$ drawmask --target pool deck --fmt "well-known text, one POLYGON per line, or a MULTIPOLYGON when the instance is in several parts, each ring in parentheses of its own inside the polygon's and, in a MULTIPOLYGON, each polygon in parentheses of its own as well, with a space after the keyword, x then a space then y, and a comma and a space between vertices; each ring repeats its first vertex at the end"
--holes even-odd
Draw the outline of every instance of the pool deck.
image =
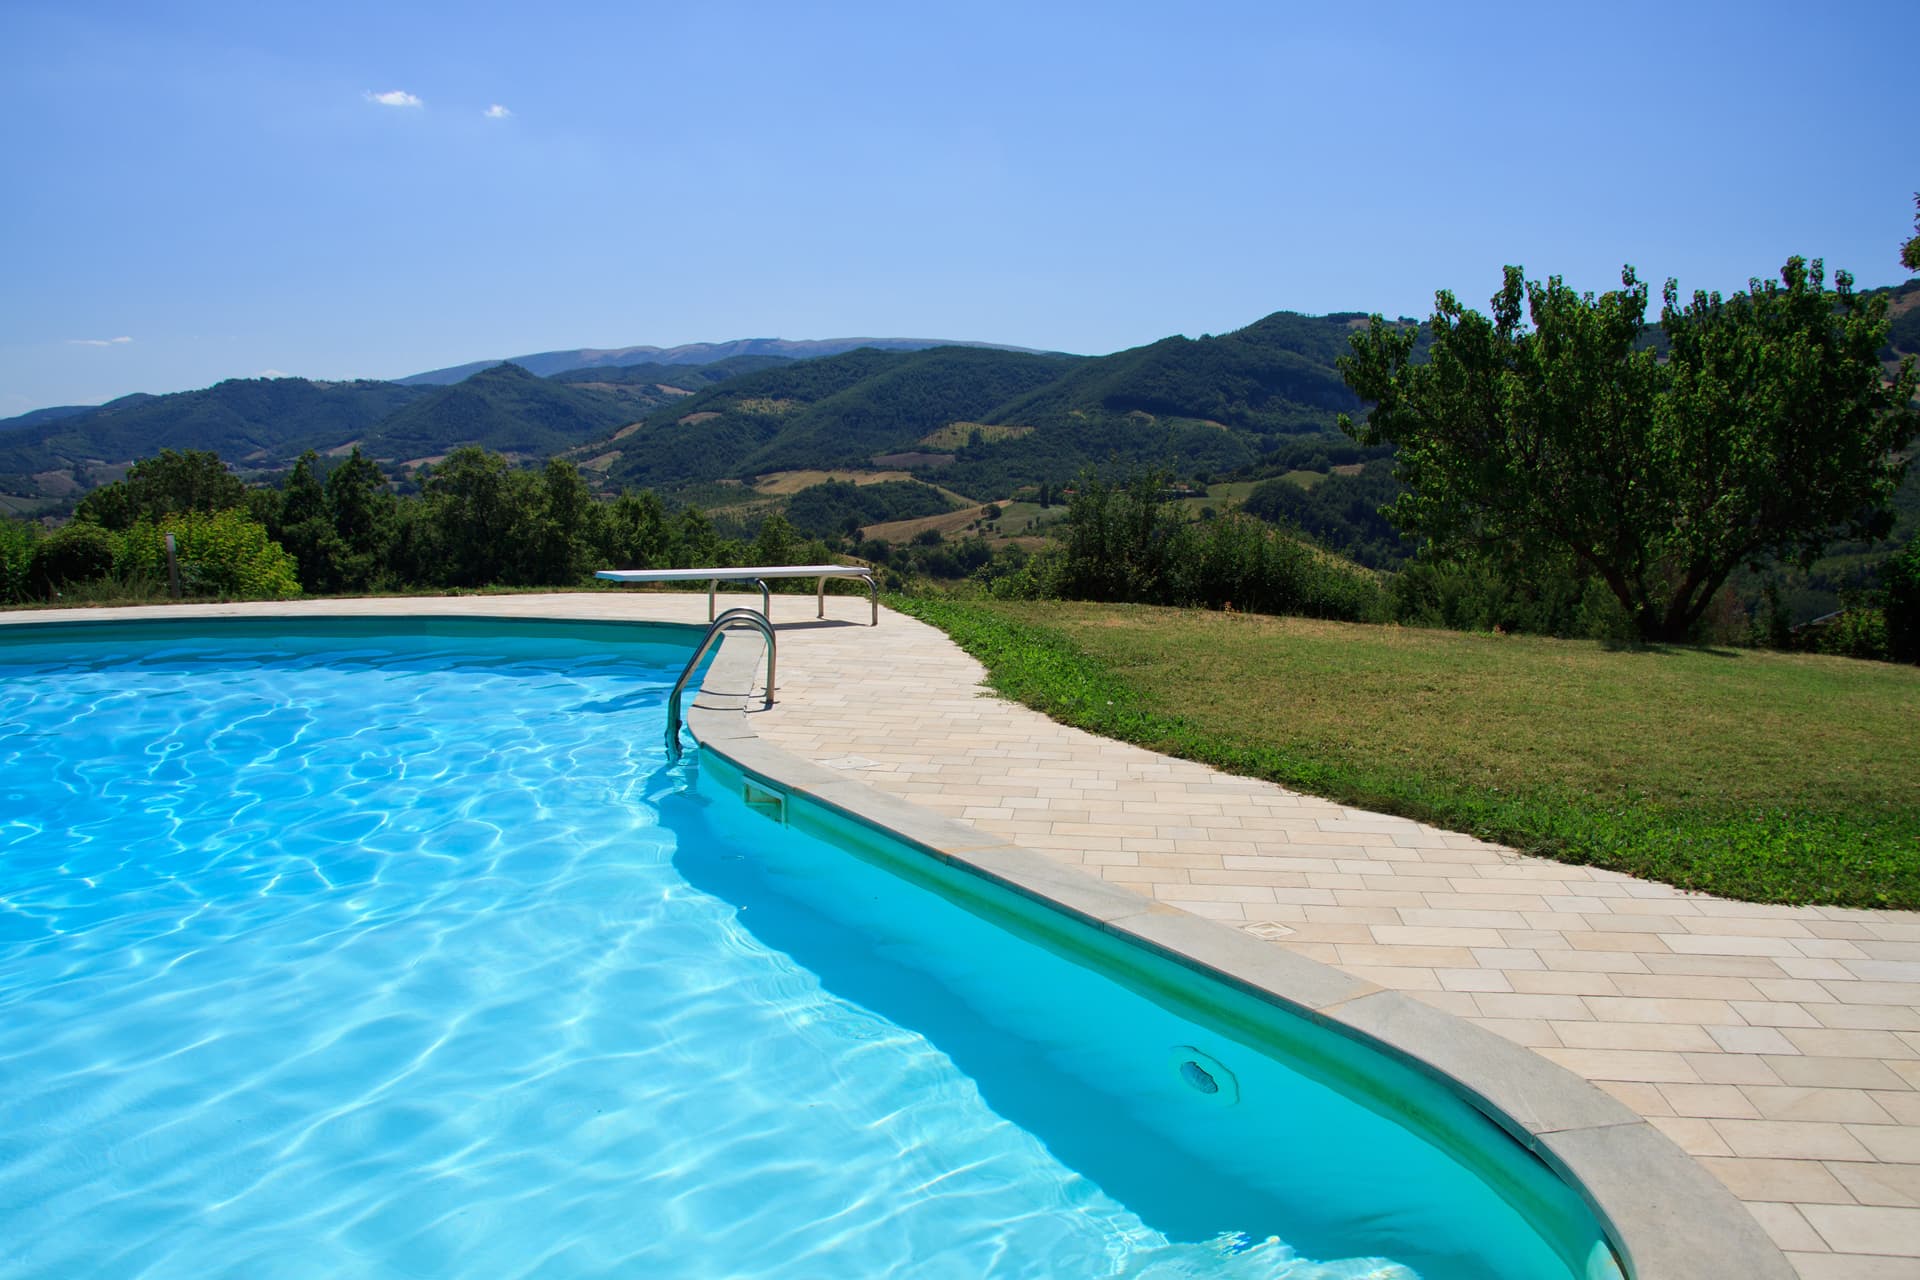
MULTIPOLYGON (((1224 923, 1265 945, 1300 954, 1478 1025, 1594 1083, 1662 1132, 1742 1200, 1798 1272, 1811 1280, 1920 1278, 1920 913, 1754 905, 1692 894, 1610 872, 1546 861, 1409 821, 1360 811, 1065 728, 981 689, 982 669, 937 630, 889 611, 868 628, 865 598, 829 597, 827 623, 814 622, 812 599, 776 595, 780 684, 776 706, 744 716, 761 742, 992 838, 1078 868, 1147 901, 1224 923)), ((705 595, 605 591, 592 593, 185 607, 167 613, 421 613, 705 622, 705 595)), ((8 614, 7 623, 148 615, 154 611, 91 610, 8 614)))

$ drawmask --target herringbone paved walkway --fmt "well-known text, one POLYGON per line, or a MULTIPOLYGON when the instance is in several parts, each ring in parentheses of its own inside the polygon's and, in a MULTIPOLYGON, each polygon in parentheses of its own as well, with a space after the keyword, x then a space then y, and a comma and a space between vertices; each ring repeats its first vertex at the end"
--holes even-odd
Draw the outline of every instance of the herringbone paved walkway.
MULTIPOLYGON (((763 737, 797 754, 1178 907, 1222 920, 1493 1029, 1601 1085, 1666 1132, 1742 1198, 1807 1278, 1920 1278, 1920 913, 1758 906, 1691 894, 1613 873, 1545 861, 1401 819, 1351 809, 1069 729, 981 690, 982 669, 934 628, 888 613, 878 629, 782 627, 780 703, 752 719, 763 737)), ((796 601, 776 600, 776 619, 809 613, 796 601)))

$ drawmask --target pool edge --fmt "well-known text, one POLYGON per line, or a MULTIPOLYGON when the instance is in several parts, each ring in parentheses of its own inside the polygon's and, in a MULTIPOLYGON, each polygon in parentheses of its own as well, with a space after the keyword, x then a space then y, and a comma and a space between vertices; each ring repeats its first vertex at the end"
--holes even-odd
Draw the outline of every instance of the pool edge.
POLYGON ((1317 961, 1253 939, 1228 926, 1156 902, 795 756, 761 738, 751 723, 752 692, 765 652, 757 637, 738 632, 724 642, 684 720, 702 749, 781 788, 797 793, 1095 927, 1258 995, 1416 1067, 1442 1081, 1554 1168, 1585 1200, 1610 1233, 1632 1280, 1792 1280, 1798 1273, 1740 1199, 1663 1134, 1598 1087, 1530 1050, 1439 1009, 1317 961))

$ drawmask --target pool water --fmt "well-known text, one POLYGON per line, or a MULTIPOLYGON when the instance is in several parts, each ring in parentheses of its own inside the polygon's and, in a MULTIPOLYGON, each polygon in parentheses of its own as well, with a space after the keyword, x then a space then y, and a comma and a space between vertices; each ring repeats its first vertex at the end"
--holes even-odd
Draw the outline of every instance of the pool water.
POLYGON ((1597 1231, 1566 1189, 1501 1138, 1462 1165, 1427 1139, 1459 1118, 1402 1127, 1372 1105, 1092 971, 1084 962, 889 872, 873 834, 846 833, 857 857, 740 803, 741 779, 717 762, 668 768, 660 739, 665 694, 688 649, 684 637, 637 627, 381 623, 25 629, 0 634, 0 1276, 1282 1277, 1292 1280, 1579 1276, 1597 1231))

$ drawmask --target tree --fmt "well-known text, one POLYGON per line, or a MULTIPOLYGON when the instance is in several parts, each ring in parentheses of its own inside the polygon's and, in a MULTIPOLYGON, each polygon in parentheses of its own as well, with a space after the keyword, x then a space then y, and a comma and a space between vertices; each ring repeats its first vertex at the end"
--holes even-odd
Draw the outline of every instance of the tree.
POLYGON ((318 458, 310 449, 299 458, 282 487, 276 518, 265 522, 272 536, 296 561, 300 583, 309 592, 330 593, 341 590, 337 563, 342 551, 327 504, 325 490, 316 473, 318 458))
POLYGON ((0 603, 11 604, 23 602, 29 598, 28 578, 33 559, 33 553, 40 537, 39 527, 29 522, 10 518, 0 518, 0 603))
POLYGON ((1920 193, 1916 193, 1915 199, 1916 209, 1915 228, 1916 234, 1904 243, 1901 254, 1901 263, 1909 272, 1920 272, 1920 193))
POLYGON ((192 511, 208 513, 241 507, 246 503, 246 487, 213 451, 163 449, 157 456, 134 463, 124 480, 111 483, 88 493, 76 507, 75 518, 113 530, 125 530, 141 519, 157 522, 167 515, 192 511))
POLYGON ((1428 539, 1430 557, 1465 556, 1517 574, 1559 561, 1584 566, 1600 577, 1645 641, 1684 640, 1734 568, 1786 557, 1810 559, 1839 533, 1885 535, 1887 503, 1904 470, 1896 455, 1920 426, 1910 406, 1917 380, 1910 358, 1889 384, 1875 355, 1888 330, 1885 296, 1859 297, 1844 272, 1828 292, 1821 264, 1790 258, 1778 284, 1756 280, 1732 299, 1698 292, 1684 308, 1669 281, 1661 321, 1671 352, 1664 361, 1642 340, 1648 292, 1629 266, 1616 293, 1579 295, 1554 276, 1541 285, 1509 266, 1489 319, 1438 293, 1428 362, 1412 363, 1417 330, 1375 317, 1339 365, 1351 389, 1375 406, 1363 428, 1342 417, 1342 427, 1365 444, 1397 444, 1396 474, 1410 490, 1388 510, 1402 534, 1428 539))
POLYGON ((337 558, 338 590, 365 591, 390 571, 390 555, 397 541, 399 520, 397 502, 381 469, 355 447, 346 461, 329 473, 325 486, 325 501, 339 545, 337 558))
POLYGON ((99 525, 83 521, 73 521, 30 546, 26 583, 27 593, 31 598, 47 599, 61 588, 103 578, 113 570, 115 558, 112 535, 99 525))
POLYGON ((535 555, 526 575, 528 582, 541 585, 574 585, 589 573, 597 555, 600 509, 575 465, 568 461, 554 457, 548 461, 540 479, 540 502, 531 543, 535 555))
POLYGON ((753 545, 751 563, 764 566, 775 566, 793 563, 794 550, 798 543, 796 532, 786 518, 778 512, 772 512, 763 520, 753 545))
POLYGON ((671 546, 672 567, 676 568, 716 566, 724 563, 720 560, 721 544, 711 521, 696 507, 689 506, 683 509, 675 521, 671 546))
POLYGON ((446 586, 479 587, 503 581, 515 556, 516 525, 523 506, 515 478, 504 458, 475 446, 463 446, 452 451, 441 464, 422 469, 421 488, 427 523, 432 527, 431 541, 441 557, 437 576, 446 586))
POLYGON ((607 515, 603 532, 606 556, 615 568, 643 568, 664 567, 672 538, 661 502, 650 490, 637 493, 623 493, 612 503, 607 515))
POLYGON ((1184 521, 1178 511, 1160 498, 1169 476, 1161 470, 1140 470, 1123 481, 1108 484, 1090 469, 1084 472, 1068 505, 1068 530, 1059 590, 1068 598, 1108 601, 1166 603, 1178 594, 1172 588, 1186 545, 1184 521))
POLYGON ((156 579, 165 574, 164 536, 174 534, 183 590, 187 596, 213 596, 224 599, 292 599, 302 594, 295 559, 269 536, 267 528, 235 507, 211 513, 192 511, 170 514, 154 524, 143 521, 119 536, 118 562, 156 579))

